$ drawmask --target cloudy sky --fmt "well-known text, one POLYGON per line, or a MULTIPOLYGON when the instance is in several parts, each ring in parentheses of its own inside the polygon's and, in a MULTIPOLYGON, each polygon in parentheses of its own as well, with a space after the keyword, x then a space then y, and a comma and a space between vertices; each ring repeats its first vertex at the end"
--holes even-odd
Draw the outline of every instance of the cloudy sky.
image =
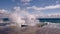
POLYGON ((22 11, 26 10, 28 13, 33 14, 44 15, 48 15, 49 13, 49 16, 53 14, 54 15, 59 15, 60 13, 60 0, 0 0, 0 10, 4 9, 5 10, 12 11, 13 9, 17 10, 21 10, 19 11, 24 10, 22 11))

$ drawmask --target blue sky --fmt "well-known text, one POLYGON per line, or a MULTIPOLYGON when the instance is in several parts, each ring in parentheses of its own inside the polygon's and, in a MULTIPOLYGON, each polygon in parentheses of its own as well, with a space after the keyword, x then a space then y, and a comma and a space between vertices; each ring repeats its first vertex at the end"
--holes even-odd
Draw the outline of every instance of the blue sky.
POLYGON ((60 6, 59 8, 60 4, 60 0, 0 0, 0 9, 12 10, 13 8, 13 7, 17 6, 16 7, 18 6, 22 9, 24 9, 28 10, 29 13, 39 13, 40 10, 40 13, 48 14, 53 13, 60 13, 60 6))

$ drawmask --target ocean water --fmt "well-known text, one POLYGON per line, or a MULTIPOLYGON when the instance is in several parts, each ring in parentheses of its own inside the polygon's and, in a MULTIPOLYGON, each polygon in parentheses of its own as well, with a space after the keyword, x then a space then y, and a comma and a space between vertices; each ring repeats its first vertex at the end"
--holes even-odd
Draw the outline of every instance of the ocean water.
POLYGON ((43 23, 47 23, 49 24, 42 27, 46 27, 51 28, 56 28, 60 29, 60 18, 39 18, 39 20, 38 18, 39 22, 43 23))
POLYGON ((47 22, 56 23, 60 23, 60 18, 39 18, 37 19, 41 22, 47 22))

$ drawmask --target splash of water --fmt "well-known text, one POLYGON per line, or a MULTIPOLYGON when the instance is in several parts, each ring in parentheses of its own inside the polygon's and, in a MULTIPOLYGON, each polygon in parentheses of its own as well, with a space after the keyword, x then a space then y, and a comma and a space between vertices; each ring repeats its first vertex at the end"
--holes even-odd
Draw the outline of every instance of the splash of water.
MULTIPOLYGON (((0 13, 2 12, 4 14, 6 13, 8 16, 7 17, 12 21, 17 24, 16 24, 18 27, 21 27, 21 25, 23 25, 26 24, 30 26, 35 26, 36 24, 38 22, 36 21, 36 17, 34 15, 32 15, 27 12, 25 10, 21 10, 19 9, 19 10, 16 9, 16 10, 14 10, 13 12, 8 12, 8 11, 6 11, 4 12, 4 11, 0 11, 0 13)), ((5 16, 6 16, 6 15, 5 16)))

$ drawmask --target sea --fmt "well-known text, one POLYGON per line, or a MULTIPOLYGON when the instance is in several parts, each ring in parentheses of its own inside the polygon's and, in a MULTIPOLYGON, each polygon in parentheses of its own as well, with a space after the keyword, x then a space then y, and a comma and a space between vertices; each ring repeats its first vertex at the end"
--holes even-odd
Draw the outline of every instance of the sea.
POLYGON ((52 28, 56 28, 60 29, 60 18, 38 18, 39 22, 44 23, 48 23, 48 25, 43 26, 45 27, 52 28))

